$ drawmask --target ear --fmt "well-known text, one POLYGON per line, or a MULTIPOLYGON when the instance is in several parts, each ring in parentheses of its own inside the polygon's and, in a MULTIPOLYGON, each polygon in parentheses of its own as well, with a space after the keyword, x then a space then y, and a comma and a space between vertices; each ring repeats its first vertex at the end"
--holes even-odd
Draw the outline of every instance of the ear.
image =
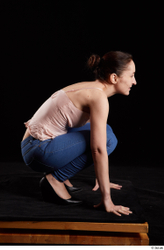
POLYGON ((114 73, 113 72, 110 76, 110 81, 112 84, 116 84, 118 80, 118 76, 114 73))

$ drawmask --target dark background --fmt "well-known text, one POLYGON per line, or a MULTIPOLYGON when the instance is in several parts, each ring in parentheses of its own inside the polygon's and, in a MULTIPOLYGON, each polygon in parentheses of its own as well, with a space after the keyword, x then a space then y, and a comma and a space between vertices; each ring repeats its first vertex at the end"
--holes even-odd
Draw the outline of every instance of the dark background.
POLYGON ((0 162, 7 162, 22 161, 20 150, 20 143, 25 130, 23 123, 28 120, 45 100, 58 89, 75 82, 93 79, 86 67, 87 58, 94 52, 101 56, 111 50, 119 50, 132 53, 136 66, 136 74, 137 86, 133 87, 129 96, 114 96, 110 98, 110 112, 108 122, 112 127, 118 139, 118 147, 110 157, 113 164, 129 165, 127 164, 161 167, 162 163, 163 146, 162 142, 163 128, 162 123, 163 103, 163 23, 162 2, 154 1, 144 3, 139 1, 69 1, 38 1, 14 0, 12 1, 1 1, 0 11, 1 35, 1 71, 0 95, 1 107, 1 149, 0 162))
POLYGON ((0 80, 1 134, 0 167, 2 179, 5 170, 10 181, 15 177, 17 181, 15 187, 19 186, 20 174, 17 179, 18 170, 23 171, 26 167, 21 157, 20 144, 25 131, 24 122, 31 118, 34 113, 47 98, 58 89, 76 82, 86 80, 92 80, 92 76, 86 67, 86 61, 93 52, 102 56, 107 52, 113 50, 119 50, 132 53, 136 66, 136 74, 137 86, 133 87, 129 96, 116 95, 110 98, 110 110, 108 122, 112 127, 118 139, 118 146, 110 157, 110 174, 112 178, 130 180, 135 187, 146 216, 149 226, 150 244, 163 244, 164 220, 163 213, 164 209, 163 198, 164 193, 163 184, 163 102, 163 65, 164 51, 163 46, 164 42, 163 33, 163 1, 110 1, 54 0, 50 1, 32 0, 0 0, 0 80))

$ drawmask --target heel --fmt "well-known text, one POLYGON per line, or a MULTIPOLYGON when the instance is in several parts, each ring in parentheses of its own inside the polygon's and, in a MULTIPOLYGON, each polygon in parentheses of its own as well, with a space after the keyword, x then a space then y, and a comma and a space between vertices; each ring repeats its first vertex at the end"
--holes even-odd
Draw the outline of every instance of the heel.
POLYGON ((82 188, 71 186, 73 187, 70 187, 65 184, 65 186, 67 190, 69 193, 73 193, 82 191, 82 188))
POLYGON ((75 199, 69 198, 71 199, 63 199, 58 196, 48 181, 46 177, 43 177, 40 181, 40 186, 42 194, 43 199, 46 203, 47 202, 63 205, 74 204, 78 204, 83 202, 75 199))

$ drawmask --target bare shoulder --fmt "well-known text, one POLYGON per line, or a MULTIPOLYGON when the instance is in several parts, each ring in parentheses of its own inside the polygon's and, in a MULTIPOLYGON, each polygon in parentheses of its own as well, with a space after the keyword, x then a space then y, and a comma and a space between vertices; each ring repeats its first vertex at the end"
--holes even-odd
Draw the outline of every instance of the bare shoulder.
POLYGON ((87 86, 91 83, 87 82, 77 82, 79 83, 75 83, 67 86, 63 88, 64 91, 77 90, 79 89, 89 87, 87 86))
POLYGON ((97 89, 93 89, 95 90, 89 91, 91 92, 90 97, 88 94, 88 99, 91 106, 94 106, 102 108, 108 108, 109 110, 109 104, 108 99, 105 93, 103 93, 105 92, 97 89))
POLYGON ((106 137, 105 130, 106 132, 106 125, 109 112, 109 105, 108 100, 106 95, 103 91, 99 90, 95 91, 95 89, 92 95, 90 103, 90 120, 91 126, 92 136, 91 136, 95 144, 95 137, 97 141, 99 137, 100 138, 104 141, 106 137), (98 136, 98 138, 96 137, 98 136))
POLYGON ((91 95, 90 98, 90 100, 88 100, 90 112, 91 117, 93 116, 98 118, 96 119, 103 119, 101 120, 107 119, 109 111, 109 104, 108 99, 106 95, 103 91, 99 90, 94 90, 91 95))
POLYGON ((99 84, 95 84, 95 82, 79 82, 81 83, 76 83, 72 85, 70 85, 64 88, 63 90, 67 92, 67 95, 69 98, 74 104, 79 109, 89 113, 94 110, 102 110, 107 110, 109 109, 109 105, 107 97, 103 90, 101 89, 101 85, 99 84))

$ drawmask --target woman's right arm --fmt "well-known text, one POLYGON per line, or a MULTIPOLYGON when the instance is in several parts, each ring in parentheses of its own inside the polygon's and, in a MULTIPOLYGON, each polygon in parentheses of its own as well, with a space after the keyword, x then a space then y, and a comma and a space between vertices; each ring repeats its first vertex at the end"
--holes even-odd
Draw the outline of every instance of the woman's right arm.
POLYGON ((117 215, 121 217, 121 213, 124 214, 128 215, 132 212, 128 208, 121 206, 115 206, 112 201, 110 191, 109 169, 108 164, 108 156, 106 146, 106 127, 107 119, 109 111, 109 106, 108 101, 106 96, 103 92, 99 92, 94 95, 93 99, 91 98, 89 106, 90 110, 90 114, 91 134, 91 138, 90 142, 91 144, 91 148, 96 176, 98 180, 99 185, 102 196, 102 199, 101 204, 105 204, 104 205, 107 212, 112 212, 117 215))

